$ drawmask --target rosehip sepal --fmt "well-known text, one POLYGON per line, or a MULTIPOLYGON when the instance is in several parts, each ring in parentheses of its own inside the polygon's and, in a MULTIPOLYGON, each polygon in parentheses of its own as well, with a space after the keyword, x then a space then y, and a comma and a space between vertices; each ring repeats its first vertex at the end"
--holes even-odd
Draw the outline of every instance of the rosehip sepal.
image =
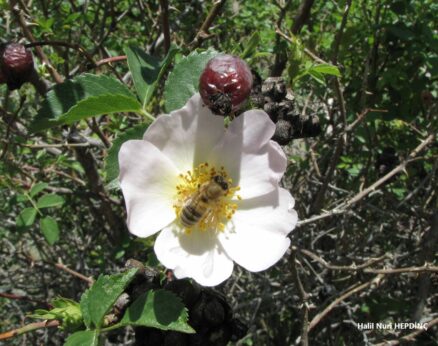
POLYGON ((240 109, 246 102, 251 92, 253 80, 251 71, 246 63, 238 57, 230 55, 222 54, 210 59, 201 75, 199 83, 199 89, 203 102, 211 109, 213 113, 220 115, 227 115, 240 109))

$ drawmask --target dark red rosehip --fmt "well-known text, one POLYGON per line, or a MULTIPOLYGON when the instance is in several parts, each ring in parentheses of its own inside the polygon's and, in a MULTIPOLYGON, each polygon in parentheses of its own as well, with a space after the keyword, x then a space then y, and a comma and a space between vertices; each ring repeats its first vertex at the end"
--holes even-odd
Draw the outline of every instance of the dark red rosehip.
POLYGON ((229 113, 237 111, 240 107, 244 105, 251 91, 253 80, 251 71, 246 63, 241 59, 235 56, 222 54, 211 59, 207 64, 200 78, 199 85, 199 90, 204 103, 216 114, 221 115, 228 115, 229 113))
POLYGON ((7 84, 10 90, 14 90, 20 88, 22 84, 28 81, 31 76, 34 66, 32 53, 22 45, 17 43, 9 43, 0 51, 0 69, 7 84))

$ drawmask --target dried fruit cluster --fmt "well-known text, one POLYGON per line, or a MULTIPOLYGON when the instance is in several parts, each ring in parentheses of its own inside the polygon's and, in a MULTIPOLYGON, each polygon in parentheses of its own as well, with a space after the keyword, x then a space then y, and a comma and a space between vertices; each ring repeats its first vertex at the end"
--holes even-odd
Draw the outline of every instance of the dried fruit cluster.
POLYGON ((20 88, 25 82, 29 81, 34 71, 34 65, 32 53, 21 44, 15 43, 9 43, 0 47, 0 83, 6 83, 11 91, 20 88))
POLYGON ((264 109, 271 119, 276 125, 276 131, 272 139, 282 145, 286 145, 293 139, 310 137, 314 137, 320 134, 321 128, 318 116, 314 115, 302 115, 296 108, 294 98, 287 91, 286 85, 282 77, 270 77, 262 82, 260 77, 255 74, 253 87, 251 95, 251 102, 253 107, 264 109))
POLYGON ((135 327, 135 346, 150 345, 158 346, 163 345, 199 346, 197 345, 225 346, 230 341, 236 341, 246 335, 247 328, 243 323, 233 317, 232 311, 224 296, 212 289, 203 287, 186 279, 178 280, 170 277, 161 284, 159 273, 143 265, 134 259, 127 262, 127 267, 135 267, 139 268, 138 274, 125 292, 118 300, 115 305, 113 322, 117 322, 117 316, 122 316, 123 312, 130 303, 147 290, 164 288, 179 296, 189 311, 189 324, 198 332, 194 334, 187 334, 171 331, 167 332, 152 328, 135 327))

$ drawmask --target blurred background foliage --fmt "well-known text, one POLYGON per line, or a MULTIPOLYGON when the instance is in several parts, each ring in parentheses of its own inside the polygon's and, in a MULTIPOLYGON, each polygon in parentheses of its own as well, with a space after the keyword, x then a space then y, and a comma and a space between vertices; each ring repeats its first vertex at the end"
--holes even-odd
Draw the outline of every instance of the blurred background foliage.
MULTIPOLYGON (((291 161, 283 184, 291 189, 301 220, 334 208, 358 193, 395 167, 426 137, 437 132, 438 24, 438 3, 432 0, 276 1, 226 1, 197 49, 202 50, 209 48, 244 56, 263 79, 280 71, 293 95, 300 112, 318 115, 324 132, 317 138, 293 141, 286 149, 291 161), (370 109, 336 154, 335 148, 346 124, 352 124, 365 109, 370 109), (310 14, 297 31, 295 27, 302 4, 311 4, 310 14), (314 68, 322 62, 339 68, 333 72, 314 68), (322 200, 315 202, 325 183, 322 200)), ((132 238, 123 226, 114 228, 125 217, 122 197, 117 189, 96 189, 89 180, 89 168, 79 156, 90 154, 104 184, 103 162, 113 138, 145 119, 139 114, 116 114, 77 123, 74 129, 86 139, 87 146, 77 150, 65 145, 69 127, 57 127, 36 135, 26 131, 42 100, 31 84, 25 84, 19 91, 8 91, 5 85, 0 85, 0 219, 0 291, 24 297, 20 300, 0 298, 1 330, 20 325, 27 313, 56 296, 78 299, 87 284, 55 267, 54 263, 61 262, 86 276, 115 271, 131 256, 154 266, 158 265, 151 250, 153 240, 132 238), (116 219, 112 224, 101 208, 109 208, 116 219)), ((414 161, 348 212, 298 227, 291 236, 294 246, 312 251, 331 263, 347 266, 387 254, 380 266, 395 267, 421 266, 426 261, 436 263, 437 225, 432 222, 437 216, 437 144, 435 139, 414 161)), ((131 85, 126 62, 122 61, 93 68, 82 53, 82 48, 96 61, 123 54, 124 47, 131 44, 142 48, 161 59, 166 55, 158 1, 129 0, 9 1, 0 0, 0 42, 27 42, 13 7, 18 8, 36 41, 59 41, 77 45, 73 49, 54 44, 45 44, 42 48, 53 67, 66 79, 85 72, 110 74, 131 85)), ((386 275, 379 286, 349 297, 308 335, 313 345, 355 345, 400 338, 400 331, 360 332, 353 324, 359 322, 430 320, 437 317, 437 273, 386 275)), ((237 343, 243 345, 293 345, 301 334, 300 317, 302 302, 287 258, 267 272, 252 274, 238 269, 232 279, 220 287, 232 302, 235 313, 249 325, 249 335, 237 343)), ((338 271, 329 269, 298 252, 299 270, 305 289, 309 293, 310 317, 314 316, 350 286, 372 279, 374 274, 357 271, 338 271)), ((213 5, 213 1, 169 1, 170 40, 180 48, 176 62, 194 49, 193 40, 213 5)), ((14 339, 12 345, 60 345, 64 335, 46 330, 14 339)), ((38 74, 50 83, 54 83, 48 65, 40 60, 33 49, 38 74)), ((163 112, 162 85, 148 110, 153 114, 163 112)), ((418 344, 431 345, 438 341, 435 328, 419 336, 418 344)), ((129 334, 115 337, 113 344, 129 344, 129 334)))

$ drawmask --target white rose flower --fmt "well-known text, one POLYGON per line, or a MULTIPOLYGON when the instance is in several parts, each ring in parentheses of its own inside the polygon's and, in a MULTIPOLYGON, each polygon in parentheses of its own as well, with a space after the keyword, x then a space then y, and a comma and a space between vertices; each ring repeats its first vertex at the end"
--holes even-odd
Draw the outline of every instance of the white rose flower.
POLYGON ((120 182, 128 213, 127 224, 130 232, 139 237, 148 237, 162 230, 157 237, 154 248, 158 260, 166 267, 172 269, 177 278, 191 277, 203 286, 216 286, 231 276, 233 268, 233 261, 250 271, 257 272, 269 268, 283 256, 291 243, 287 236, 297 223, 297 215, 294 209, 294 199, 287 190, 281 188, 278 184, 286 169, 287 161, 284 153, 278 144, 270 140, 275 130, 275 126, 266 113, 260 110, 250 110, 237 117, 225 129, 223 117, 215 116, 203 104, 200 96, 196 93, 183 108, 166 115, 161 115, 149 126, 142 140, 131 140, 124 143, 119 151, 120 182), (225 183, 223 196, 213 200, 200 199, 200 191, 218 175, 225 183), (194 225, 185 225, 180 217, 183 212, 187 214, 188 205, 192 205, 190 218, 194 225), (199 204, 194 205, 196 198, 199 204))

